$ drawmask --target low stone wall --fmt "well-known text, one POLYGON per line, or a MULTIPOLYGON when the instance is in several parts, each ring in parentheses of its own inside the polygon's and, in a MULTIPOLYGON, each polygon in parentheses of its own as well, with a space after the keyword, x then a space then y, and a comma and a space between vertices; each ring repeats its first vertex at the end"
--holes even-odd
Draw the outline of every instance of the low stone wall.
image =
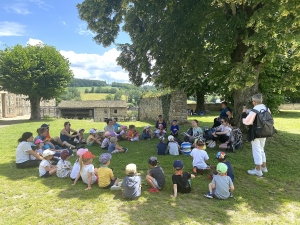
POLYGON ((300 110, 300 103, 295 103, 297 104, 284 104, 280 105, 279 110, 300 110))
MULTIPOLYGON (((178 92, 173 92, 170 97, 170 107, 168 111, 168 117, 169 117, 168 121, 166 121, 169 125, 173 119, 176 119, 178 122, 180 124, 187 122, 187 95, 182 91, 176 91, 178 92)), ((163 96, 159 97, 151 97, 143 98, 140 100, 139 109, 139 120, 151 120, 156 121, 158 115, 163 115, 163 106, 163 96)))
MULTIPOLYGON (((221 107, 221 103, 206 103, 205 106, 205 110, 214 111, 220 111, 221 107)), ((191 103, 193 104, 187 104, 187 109, 193 109, 194 112, 196 108, 196 103, 191 103)))

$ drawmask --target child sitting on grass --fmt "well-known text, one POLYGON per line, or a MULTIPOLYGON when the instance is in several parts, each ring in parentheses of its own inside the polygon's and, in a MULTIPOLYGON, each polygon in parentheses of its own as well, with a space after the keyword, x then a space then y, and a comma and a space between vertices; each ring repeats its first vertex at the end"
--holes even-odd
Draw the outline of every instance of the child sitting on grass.
POLYGON ((146 127, 145 125, 142 135, 142 140, 149 140, 153 138, 154 136, 153 132, 151 131, 153 130, 151 130, 149 125, 147 125, 146 127))
POLYGON ((101 145, 101 143, 99 139, 97 139, 96 134, 97 133, 95 129, 91 129, 89 133, 90 134, 88 138, 87 139, 87 145, 90 146, 91 146, 96 143, 100 145, 101 145))
POLYGON ((190 154, 191 152, 191 146, 192 146, 190 142, 189 143, 189 138, 190 137, 186 136, 184 137, 184 141, 181 145, 181 153, 184 154, 190 154))
POLYGON ((110 143, 111 133, 107 131, 108 132, 105 132, 104 136, 105 136, 104 140, 102 142, 101 147, 103 150, 107 150, 110 143))
POLYGON ((157 138, 161 137, 165 137, 164 136, 166 132, 166 131, 163 125, 161 124, 159 124, 158 127, 159 128, 154 131, 156 132, 154 132, 157 138))
POLYGON ((100 142, 101 144, 104 139, 103 134, 103 130, 98 130, 97 133, 96 137, 99 142, 100 142))
POLYGON ((64 178, 69 177, 72 170, 72 165, 69 161, 70 157, 73 155, 73 151, 69 149, 64 149, 66 150, 62 150, 60 154, 60 159, 57 164, 57 169, 56 173, 57 177, 62 178, 64 178))
POLYGON ((155 193, 158 192, 164 187, 165 183, 165 178, 163 169, 159 166, 157 166, 158 162, 157 158, 153 156, 152 156, 148 159, 148 163, 151 168, 147 173, 146 179, 148 183, 152 188, 151 188, 147 190, 151 193, 155 193))
POLYGON ((78 174, 80 174, 80 166, 79 162, 80 156, 81 158, 83 154, 88 151, 88 149, 80 148, 79 150, 78 148, 77 154, 77 158, 74 164, 71 172, 70 177, 73 181, 75 180, 78 174))
POLYGON ((112 154, 117 153, 125 153, 129 150, 126 148, 124 148, 118 145, 117 141, 117 137, 111 137, 110 139, 110 143, 108 148, 108 152, 112 154))
POLYGON ((183 161, 177 160, 175 162, 174 160, 173 166, 175 173, 172 177, 173 186, 173 190, 174 194, 170 196, 176 199, 178 191, 179 192, 182 193, 190 193, 191 191, 191 182, 190 180, 195 178, 195 176, 194 175, 187 172, 183 172, 183 168, 184 166, 182 162, 183 161))
POLYGON ((137 169, 135 164, 131 163, 126 166, 125 171, 127 176, 125 176, 123 180, 121 185, 123 190, 122 193, 123 197, 129 199, 136 199, 140 197, 141 193, 141 178, 138 174, 137 176, 137 169))
POLYGON ((128 138, 128 140, 133 141, 139 141, 139 136, 140 136, 138 132, 137 133, 135 125, 129 125, 128 138))
POLYGON ((174 137, 178 137, 179 127, 177 123, 177 120, 173 120, 172 123, 171 128, 170 126, 171 135, 174 137))
POLYGON ((89 186, 84 190, 92 190, 91 185, 98 182, 97 171, 97 169, 95 169, 93 163, 92 165, 93 158, 97 157, 90 152, 88 151, 86 152, 85 152, 79 160, 80 168, 80 173, 79 173, 74 181, 73 185, 75 185, 80 177, 81 177, 83 182, 89 186))
MULTIPOLYGON (((229 161, 226 160, 227 157, 225 152, 221 152, 221 151, 216 154, 216 159, 219 161, 217 162, 221 162, 227 165, 228 168, 227 173, 227 177, 228 175, 231 179, 233 183, 234 181, 234 175, 232 167, 229 161)), ((213 171, 214 172, 209 175, 210 180, 211 179, 212 179, 214 175, 215 175, 219 172, 216 171, 216 167, 212 167, 213 171)))
POLYGON ((108 168, 109 164, 110 166, 110 161, 112 157, 112 155, 108 153, 104 153, 100 155, 99 160, 100 164, 100 168, 98 168, 98 184, 100 188, 108 189, 110 188, 114 190, 121 190, 121 187, 118 186, 118 182, 119 182, 118 178, 115 178, 113 173, 112 169, 108 168))
POLYGON ((128 139, 127 132, 127 126, 121 126, 121 130, 119 134, 117 136, 118 140, 127 140, 128 139))
POLYGON ((41 162, 39 166, 39 176, 44 178, 48 178, 48 177, 56 172, 57 168, 57 167, 50 164, 50 161, 55 153, 55 152, 48 149, 44 151, 43 152, 42 157, 43 155, 43 160, 41 162))
POLYGON ((205 150, 203 150, 204 142, 200 140, 198 140, 196 144, 198 148, 194 148, 190 154, 193 159, 193 164, 192 162, 193 168, 193 174, 196 175, 197 175, 198 172, 203 175, 204 170, 206 170, 210 169, 210 166, 205 162, 210 158, 205 150))
POLYGON ((227 176, 227 170, 228 168, 226 164, 222 163, 218 163, 217 168, 217 170, 218 174, 214 176, 212 181, 209 185, 209 191, 207 194, 203 195, 208 198, 215 198, 213 197, 220 199, 226 199, 233 196, 231 193, 233 192, 234 188, 233 182, 229 176, 227 176))
POLYGON ((168 142, 169 140, 168 146, 168 150, 170 155, 179 155, 180 146, 178 144, 174 139, 175 138, 171 135, 169 136, 168 137, 168 142))
POLYGON ((166 155, 167 150, 167 146, 164 142, 165 138, 162 136, 163 137, 159 137, 159 141, 160 141, 157 146, 157 154, 160 155, 166 155))

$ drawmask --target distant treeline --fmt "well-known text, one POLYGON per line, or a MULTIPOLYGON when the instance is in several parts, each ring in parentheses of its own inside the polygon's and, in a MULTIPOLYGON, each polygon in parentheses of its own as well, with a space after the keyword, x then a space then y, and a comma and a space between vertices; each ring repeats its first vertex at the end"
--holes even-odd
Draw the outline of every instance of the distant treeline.
POLYGON ((95 86, 97 87, 102 86, 106 86, 109 85, 105 82, 107 81, 94 80, 82 79, 74 78, 70 85, 70 87, 91 87, 95 86))

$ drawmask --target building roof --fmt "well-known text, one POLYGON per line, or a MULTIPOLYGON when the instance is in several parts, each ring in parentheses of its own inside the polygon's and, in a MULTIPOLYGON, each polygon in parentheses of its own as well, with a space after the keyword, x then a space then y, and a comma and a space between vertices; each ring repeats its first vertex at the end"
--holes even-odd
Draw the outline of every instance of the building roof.
POLYGON ((58 108, 62 108, 60 109, 67 108, 121 108, 119 107, 123 108, 126 107, 127 109, 127 105, 125 101, 119 100, 110 101, 104 100, 88 100, 86 101, 62 101, 58 104, 58 108))

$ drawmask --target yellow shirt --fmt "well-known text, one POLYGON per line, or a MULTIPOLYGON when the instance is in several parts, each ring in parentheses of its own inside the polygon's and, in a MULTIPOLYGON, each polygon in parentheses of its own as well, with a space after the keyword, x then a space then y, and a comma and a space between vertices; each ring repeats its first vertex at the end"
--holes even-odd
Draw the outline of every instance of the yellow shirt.
POLYGON ((111 182, 111 181, 114 177, 113 173, 111 169, 107 167, 100 167, 98 170, 98 183, 99 187, 103 187, 101 188, 108 186, 111 182))

